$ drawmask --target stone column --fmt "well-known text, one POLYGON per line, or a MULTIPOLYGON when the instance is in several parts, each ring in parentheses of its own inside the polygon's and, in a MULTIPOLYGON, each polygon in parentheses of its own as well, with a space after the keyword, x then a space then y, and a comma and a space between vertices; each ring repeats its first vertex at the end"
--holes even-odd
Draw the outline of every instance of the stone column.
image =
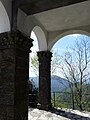
POLYGON ((52 53, 49 51, 41 51, 37 53, 39 62, 39 99, 38 108, 46 110, 50 110, 51 108, 51 70, 50 72, 51 66, 51 61, 52 53))
POLYGON ((21 32, 17 31, 18 32, 14 32, 4 33, 0 34, 0 120, 28 120, 28 92, 27 85, 29 77, 29 54, 30 48, 32 45, 32 41, 31 39, 24 36, 21 32))

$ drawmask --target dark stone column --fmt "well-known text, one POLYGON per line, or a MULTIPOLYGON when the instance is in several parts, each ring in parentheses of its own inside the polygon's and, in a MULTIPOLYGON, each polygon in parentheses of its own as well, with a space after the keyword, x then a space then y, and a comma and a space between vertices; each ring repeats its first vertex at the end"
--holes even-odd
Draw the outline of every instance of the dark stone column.
POLYGON ((50 72, 51 66, 51 61, 52 53, 49 51, 42 51, 37 53, 39 62, 39 99, 38 108, 46 110, 50 110, 51 108, 51 70, 50 72))
POLYGON ((30 48, 32 45, 32 41, 31 39, 24 36, 21 32, 17 31, 18 32, 14 32, 4 33, 0 34, 0 120, 27 120, 28 118, 28 91, 27 86, 28 88, 27 82, 29 78, 29 56, 30 48))

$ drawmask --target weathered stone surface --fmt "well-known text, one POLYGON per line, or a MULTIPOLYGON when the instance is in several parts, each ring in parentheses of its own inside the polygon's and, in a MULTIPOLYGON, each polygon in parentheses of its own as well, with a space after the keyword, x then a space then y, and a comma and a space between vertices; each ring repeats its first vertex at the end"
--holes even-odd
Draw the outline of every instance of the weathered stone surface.
POLYGON ((4 105, 0 105, 0 120, 9 120, 9 118, 13 118, 11 119, 14 120, 14 110, 13 106, 6 105, 8 106, 4 105))
POLYGON ((27 120, 28 118, 28 97, 27 82, 29 78, 29 56, 30 48, 32 45, 32 40, 29 39, 22 35, 22 33, 18 32, 14 32, 16 33, 4 33, 0 34, 0 120, 20 120, 24 119, 27 120))
POLYGON ((62 108, 61 111, 59 111, 56 109, 55 112, 54 110, 52 114, 49 110, 49 112, 43 110, 35 109, 31 109, 30 107, 29 111, 29 115, 28 113, 29 117, 28 115, 29 120, 90 120, 90 112, 86 112, 84 115, 83 112, 78 111, 76 112, 74 110, 70 111, 70 109, 68 109, 69 111, 68 115, 69 113, 69 117, 66 113, 64 108, 64 114, 60 114, 62 113, 62 108), (72 114, 72 111, 76 113, 75 114, 72 114), (80 113, 80 115, 77 114, 80 113), (58 115, 57 113, 58 112, 58 115))
POLYGON ((51 107, 51 70, 50 72, 51 65, 51 61, 52 53, 48 51, 42 51, 37 53, 39 62, 39 102, 38 107, 40 107, 40 109, 49 110, 51 107))
POLYGON ((25 37, 21 32, 17 31, 15 32, 11 32, 1 33, 0 36, 0 49, 9 48, 18 48, 23 50, 24 51, 30 51, 30 49, 32 46, 32 39, 30 38, 25 37))
POLYGON ((66 118, 62 116, 57 115, 54 113, 48 112, 43 110, 35 109, 30 109, 28 115, 28 119, 31 120, 71 120, 67 118, 66 118))

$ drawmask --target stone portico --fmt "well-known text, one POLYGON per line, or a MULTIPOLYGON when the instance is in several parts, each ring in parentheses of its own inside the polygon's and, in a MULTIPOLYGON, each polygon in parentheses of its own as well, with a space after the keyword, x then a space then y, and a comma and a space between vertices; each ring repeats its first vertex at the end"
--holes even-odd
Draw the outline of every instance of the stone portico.
POLYGON ((25 37, 21 32, 17 31, 18 32, 9 32, 0 34, 0 119, 3 120, 20 120, 23 118, 27 119, 28 117, 28 92, 27 85, 29 77, 29 55, 30 49, 32 45, 32 39, 25 37))
POLYGON ((30 48, 33 46, 32 41, 33 41, 30 37, 31 32, 34 31, 37 37, 39 45, 39 51, 37 52, 39 63, 39 99, 38 108, 41 109, 46 110, 50 110, 52 106, 51 105, 51 74, 50 69, 51 63, 52 53, 50 52, 54 44, 61 38, 66 35, 73 34, 84 34, 90 36, 90 14, 89 16, 90 8, 90 0, 55 0, 57 1, 51 0, 0 0, 0 120, 28 120, 28 89, 27 82, 29 78, 29 56, 30 48))

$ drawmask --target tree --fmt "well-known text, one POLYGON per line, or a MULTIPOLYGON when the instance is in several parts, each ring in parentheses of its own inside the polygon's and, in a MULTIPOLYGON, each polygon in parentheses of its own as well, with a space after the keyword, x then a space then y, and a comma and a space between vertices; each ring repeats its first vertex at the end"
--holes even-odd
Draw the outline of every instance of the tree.
MULTIPOLYGON (((52 50, 53 56, 51 64, 51 73, 52 75, 56 73, 58 70, 58 66, 59 66, 61 61, 61 57, 56 50, 56 52, 54 52, 52 50)), ((39 67, 38 57, 36 53, 33 54, 35 55, 31 57, 31 66, 33 70, 33 72, 37 75, 38 75, 39 67)))
POLYGON ((37 75, 38 75, 39 67, 38 57, 36 53, 35 52, 33 57, 31 57, 31 66, 33 70, 33 72, 37 75))
MULTIPOLYGON (((90 76, 89 72, 90 68, 90 41, 89 37, 82 37, 77 40, 76 40, 75 44, 73 48, 69 48, 62 56, 59 54, 58 55, 59 51, 54 52, 51 65, 51 71, 52 75, 56 73, 54 72, 58 72, 58 73, 62 72, 64 76, 68 81, 69 85, 69 87, 71 94, 73 106, 73 109, 78 108, 81 110, 82 110, 86 107, 83 107, 88 103, 90 104, 88 101, 90 101, 89 98, 90 98, 90 97, 86 97, 88 98, 86 101, 85 98, 86 98, 85 95, 88 91, 89 92, 87 87, 90 82, 90 76)), ((39 64, 38 62, 38 58, 35 53, 34 58, 31 58, 32 67, 34 71, 38 71, 39 64)))
POLYGON ((73 108, 75 108, 75 104, 74 103, 76 102, 79 109, 82 110, 83 110, 83 105, 85 104, 84 97, 84 93, 85 95, 84 91, 85 85, 90 78, 89 72, 90 66, 90 42, 88 37, 86 37, 82 39, 78 41, 78 39, 76 42, 74 48, 71 49, 66 52, 65 53, 62 58, 61 68, 65 78, 67 78, 67 80, 68 80, 71 91, 72 96, 73 108))
POLYGON ((54 52, 54 50, 52 50, 53 55, 51 63, 51 75, 52 75, 58 72, 58 69, 61 63, 61 57, 58 52, 58 50, 54 52))

